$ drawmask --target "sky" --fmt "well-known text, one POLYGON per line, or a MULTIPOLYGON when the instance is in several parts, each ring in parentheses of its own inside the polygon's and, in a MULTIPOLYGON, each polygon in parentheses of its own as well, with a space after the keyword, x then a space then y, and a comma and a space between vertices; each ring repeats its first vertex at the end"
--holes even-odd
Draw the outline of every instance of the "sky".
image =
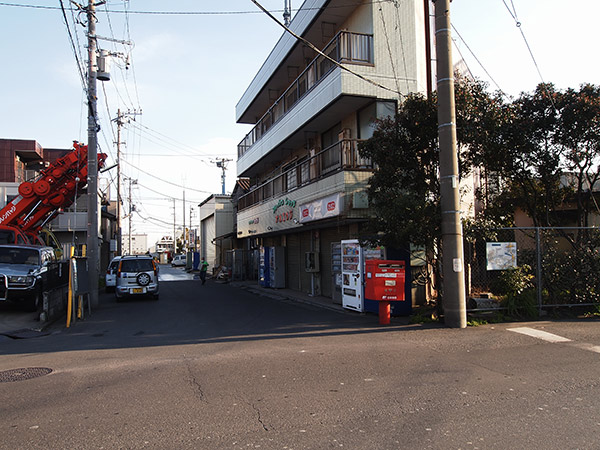
MULTIPOLYGON (((215 164, 217 158, 231 159, 226 169, 226 192, 230 193, 235 185, 237 146, 251 126, 235 123, 235 106, 284 30, 248 0, 209 1, 205 0, 111 0, 97 9, 97 34, 101 37, 99 47, 121 55, 113 58, 110 81, 98 82, 98 113, 101 130, 98 138, 101 151, 109 155, 107 167, 115 163, 117 110, 136 112, 122 128, 122 195, 128 212, 129 179, 138 181, 130 189, 136 210, 132 217, 132 232, 148 234, 149 246, 164 235, 173 235, 173 223, 199 226, 198 204, 214 193, 221 193, 221 170, 215 164), (189 14, 157 14, 161 12, 185 12, 189 14), (132 46, 113 41, 130 41, 132 46)), ((454 0, 450 6, 456 49, 454 59, 463 57, 472 74, 513 97, 533 90, 542 79, 564 89, 587 82, 597 84, 600 63, 594 52, 596 18, 600 16, 600 2, 593 0, 454 0)), ((69 148, 73 140, 87 143, 87 122, 84 93, 75 54, 84 66, 87 59, 85 30, 65 0, 68 28, 57 0, 16 0, 0 2, 0 138, 36 140, 43 148, 69 148)), ((99 185, 116 200, 116 168, 104 173, 99 185)), ((281 19, 284 0, 261 0, 261 4, 281 19)), ((129 230, 128 220, 123 221, 124 234, 129 230)), ((292 7, 299 8, 301 0, 293 0, 292 7)))

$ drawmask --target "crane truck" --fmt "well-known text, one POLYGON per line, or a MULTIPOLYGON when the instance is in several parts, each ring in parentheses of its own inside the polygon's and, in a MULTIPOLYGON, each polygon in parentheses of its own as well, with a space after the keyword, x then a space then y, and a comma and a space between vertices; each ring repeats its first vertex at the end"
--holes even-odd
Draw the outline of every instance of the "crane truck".
MULTIPOLYGON (((51 163, 46 168, 41 170, 39 176, 32 180, 21 183, 18 188, 18 195, 0 210, 0 244, 26 244, 49 245, 60 251, 61 247, 53 234, 44 227, 48 223, 65 208, 69 207, 87 183, 88 169, 87 161, 88 147, 74 141, 72 151, 51 163)), ((103 168, 107 155, 103 153, 98 153, 98 167, 103 168)))

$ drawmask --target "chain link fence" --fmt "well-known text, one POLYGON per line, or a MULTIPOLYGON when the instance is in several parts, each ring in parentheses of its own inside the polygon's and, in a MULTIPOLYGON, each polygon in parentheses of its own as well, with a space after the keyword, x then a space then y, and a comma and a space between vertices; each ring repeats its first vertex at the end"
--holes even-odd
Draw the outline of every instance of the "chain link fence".
POLYGON ((466 284, 469 301, 469 310, 481 310, 501 307, 506 309, 523 310, 529 314, 539 312, 544 308, 570 306, 591 306, 600 304, 600 228, 562 227, 550 228, 544 227, 508 228, 488 230, 475 230, 474 238, 465 243, 466 284))

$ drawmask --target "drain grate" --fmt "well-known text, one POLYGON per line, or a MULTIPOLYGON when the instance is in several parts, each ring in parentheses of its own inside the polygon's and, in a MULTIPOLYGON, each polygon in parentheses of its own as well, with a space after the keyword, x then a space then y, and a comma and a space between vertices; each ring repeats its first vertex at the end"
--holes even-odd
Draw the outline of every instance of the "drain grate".
POLYGON ((46 375, 52 372, 52 369, 48 368, 38 367, 32 368, 25 368, 13 369, 0 372, 0 383, 5 382, 10 382, 21 381, 30 379, 46 375))

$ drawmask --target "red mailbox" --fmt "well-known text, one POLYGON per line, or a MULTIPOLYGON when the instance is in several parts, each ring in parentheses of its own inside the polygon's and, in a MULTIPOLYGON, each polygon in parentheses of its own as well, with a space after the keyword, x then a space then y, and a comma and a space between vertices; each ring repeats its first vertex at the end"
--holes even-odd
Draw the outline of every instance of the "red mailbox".
POLYGON ((379 301, 379 320, 380 324, 390 324, 390 301, 405 301, 405 261, 377 260, 366 260, 366 274, 365 297, 366 299, 379 301))

